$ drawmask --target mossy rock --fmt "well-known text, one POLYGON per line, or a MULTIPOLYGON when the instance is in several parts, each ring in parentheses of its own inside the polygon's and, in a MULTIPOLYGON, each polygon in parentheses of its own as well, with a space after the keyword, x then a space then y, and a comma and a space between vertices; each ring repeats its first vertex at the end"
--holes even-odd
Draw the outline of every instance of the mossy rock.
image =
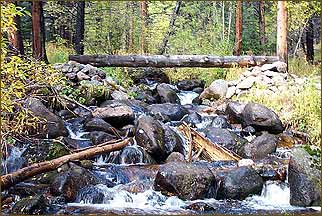
POLYGON ((46 159, 47 160, 51 160, 65 155, 69 154, 69 151, 66 146, 59 142, 54 142, 50 144, 48 153, 46 159))

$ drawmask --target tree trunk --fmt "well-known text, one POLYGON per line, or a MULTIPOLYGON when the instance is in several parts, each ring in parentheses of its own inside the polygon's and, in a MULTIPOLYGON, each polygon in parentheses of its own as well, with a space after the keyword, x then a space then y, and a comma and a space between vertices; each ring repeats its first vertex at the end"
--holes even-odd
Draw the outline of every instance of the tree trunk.
POLYGON ((122 149, 124 147, 128 144, 130 139, 128 139, 112 144, 108 143, 108 144, 96 146, 79 152, 57 158, 50 161, 46 161, 38 163, 25 167, 14 172, 6 175, 1 176, 1 190, 5 190, 14 185, 29 178, 42 173, 54 170, 66 163, 70 161, 88 159, 98 155, 122 149))
POLYGON ((263 46, 265 45, 267 41, 265 33, 265 15, 264 0, 260 0, 259 3, 259 23, 260 39, 260 45, 263 46))
POLYGON ((32 38, 33 56, 35 59, 44 61, 48 64, 45 47, 45 26, 43 12, 43 2, 41 1, 33 1, 32 4, 32 38))
POLYGON ((145 56, 141 55, 129 55, 125 56, 119 55, 71 55, 68 60, 76 61, 82 64, 90 64, 97 67, 154 67, 158 68, 167 67, 171 68, 174 67, 202 67, 206 68, 213 67, 218 67, 225 68, 237 66, 243 67, 246 66, 251 66, 260 65, 266 63, 271 63, 279 60, 277 56, 227 56, 223 57, 219 56, 197 55, 174 55, 170 56, 160 55, 149 55, 145 56))
POLYGON ((314 32, 313 19, 313 15, 308 21, 308 23, 306 29, 306 59, 308 63, 313 64, 314 60, 314 32))
POLYGON ((170 36, 174 34, 174 28, 176 19, 179 13, 179 10, 181 6, 182 1, 180 0, 176 2, 176 5, 174 9, 172 17, 170 21, 169 28, 168 32, 165 35, 163 41, 158 53, 161 55, 163 55, 165 52, 169 38, 170 36))
POLYGON ((242 0, 238 0, 236 6, 236 16, 235 31, 236 35, 235 38, 235 42, 234 55, 239 56, 241 54, 242 44, 242 0))
POLYGON ((222 41, 224 41, 225 37, 225 4, 223 0, 222 2, 222 41))
POLYGON ((84 54, 84 45, 83 40, 84 42, 84 37, 85 27, 84 29, 85 21, 85 1, 78 1, 76 5, 77 9, 76 28, 74 39, 74 48, 77 54, 81 55, 84 54))
POLYGON ((231 2, 230 1, 229 13, 229 17, 228 28, 227 38, 228 42, 230 38, 231 26, 232 19, 232 15, 233 5, 232 7, 233 3, 231 2))
POLYGON ((141 21, 142 25, 141 32, 141 53, 147 53, 147 44, 146 37, 148 21, 147 12, 148 7, 147 0, 141 0, 140 4, 141 16, 141 21))
POLYGON ((280 60, 286 62, 284 63, 288 63, 288 56, 287 37, 287 15, 286 2, 284 1, 278 1, 277 21, 277 56, 279 56, 280 60))
MULTIPOLYGON (((11 30, 8 35, 9 45, 15 50, 13 51, 19 55, 24 55, 24 49, 22 36, 21 31, 21 23, 20 16, 15 16, 14 19, 16 30, 11 30)), ((14 2, 15 6, 17 6, 17 2, 14 2)))

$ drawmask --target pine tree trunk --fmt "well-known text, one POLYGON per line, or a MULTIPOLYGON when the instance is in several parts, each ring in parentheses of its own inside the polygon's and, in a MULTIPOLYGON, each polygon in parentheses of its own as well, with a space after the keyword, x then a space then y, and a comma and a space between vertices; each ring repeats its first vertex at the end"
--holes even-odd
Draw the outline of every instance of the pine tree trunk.
MULTIPOLYGON (((22 36, 21 31, 21 23, 20 16, 15 16, 14 19, 15 24, 16 28, 16 30, 13 30, 9 32, 8 37, 9 43, 11 47, 13 47, 15 53, 16 53, 20 55, 24 55, 24 49, 22 36)), ((17 2, 14 2, 15 6, 17 6, 17 2)))
POLYGON ((33 1, 32 4, 32 40, 33 56, 35 59, 44 61, 48 63, 45 47, 45 26, 43 12, 43 2, 41 1, 33 1))
POLYGON ((142 25, 141 30, 141 53, 146 53, 148 52, 147 47, 146 35, 147 33, 148 17, 147 13, 148 7, 147 1, 145 0, 141 0, 140 4, 141 16, 141 21, 142 25))
POLYGON ((278 1, 277 21, 277 55, 279 56, 280 60, 285 62, 286 64, 288 61, 288 55, 287 36, 287 15, 286 2, 284 1, 278 1))
POLYGON ((264 0, 260 0, 259 3, 259 22, 260 44, 262 46, 266 44, 267 40, 265 33, 265 15, 264 0))
POLYGON ((235 32, 236 33, 235 40, 235 48, 233 53, 237 56, 241 55, 242 43, 242 0, 238 0, 236 6, 236 15, 235 32))
POLYGON ((85 1, 78 1, 77 4, 77 12, 76 25, 76 29, 74 39, 74 48, 77 54, 81 55, 84 54, 84 45, 83 40, 84 42, 85 22, 85 1))
POLYGON ((307 50, 306 55, 306 59, 308 63, 313 64, 314 60, 314 29, 312 16, 308 21, 308 23, 306 29, 306 46, 307 50))

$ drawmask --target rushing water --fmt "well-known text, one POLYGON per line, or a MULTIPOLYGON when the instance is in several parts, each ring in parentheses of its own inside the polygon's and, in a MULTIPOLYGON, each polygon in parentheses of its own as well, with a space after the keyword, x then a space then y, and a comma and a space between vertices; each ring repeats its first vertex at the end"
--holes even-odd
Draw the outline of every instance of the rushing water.
POLYGON ((194 99, 199 96, 199 94, 195 92, 191 91, 181 91, 177 94, 180 100, 181 104, 181 105, 192 104, 193 99, 194 99))

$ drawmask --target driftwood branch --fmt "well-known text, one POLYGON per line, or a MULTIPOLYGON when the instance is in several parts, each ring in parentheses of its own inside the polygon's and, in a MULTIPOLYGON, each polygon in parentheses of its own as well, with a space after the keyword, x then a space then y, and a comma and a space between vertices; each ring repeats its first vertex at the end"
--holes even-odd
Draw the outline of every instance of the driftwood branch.
POLYGON ((20 169, 15 172, 5 175, 1 176, 1 189, 4 190, 18 183, 36 175, 46 172, 54 170, 66 163, 70 161, 80 160, 87 159, 91 158, 95 156, 113 151, 119 150, 129 144, 130 138, 124 140, 117 143, 112 144, 108 143, 105 145, 96 146, 83 151, 64 156, 48 161, 33 164, 27 167, 20 169))
POLYGON ((208 68, 215 67, 226 68, 238 66, 243 67, 260 65, 268 63, 272 63, 277 61, 280 59, 276 56, 223 56, 201 55, 172 55, 168 56, 164 55, 70 55, 69 60, 75 61, 84 64, 90 64, 97 67, 154 67, 158 68, 189 67, 199 67, 208 68))

